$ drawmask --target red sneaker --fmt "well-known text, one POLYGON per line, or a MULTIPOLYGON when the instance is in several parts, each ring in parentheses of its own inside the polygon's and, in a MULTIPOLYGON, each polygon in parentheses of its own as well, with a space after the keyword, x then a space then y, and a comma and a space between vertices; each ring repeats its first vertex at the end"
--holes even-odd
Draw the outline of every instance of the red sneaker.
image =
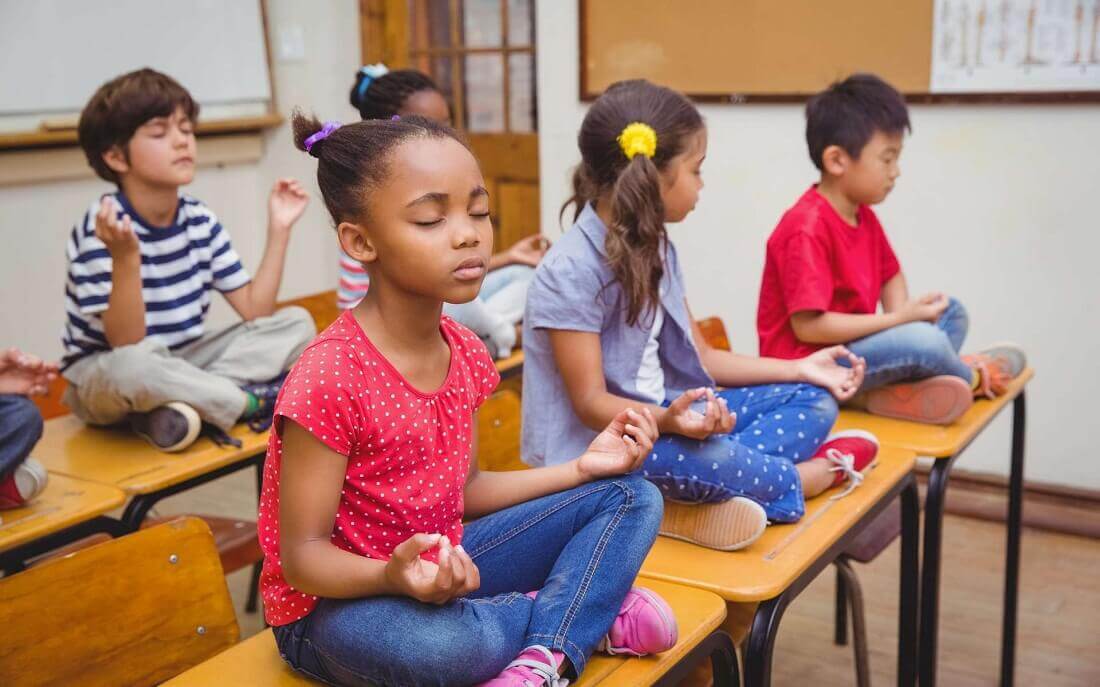
POLYGON ((48 473, 42 465, 32 458, 27 458, 24 462, 18 465, 7 478, 0 481, 0 509, 8 509, 21 507, 38 495, 44 490, 48 480, 48 473))
POLYGON ((837 486, 847 480, 851 483, 845 493, 858 486, 864 478, 863 471, 873 466, 876 462, 879 445, 877 438, 869 432, 857 429, 843 431, 830 435, 820 447, 813 457, 829 461, 832 465, 830 471, 836 473, 833 486, 837 486))

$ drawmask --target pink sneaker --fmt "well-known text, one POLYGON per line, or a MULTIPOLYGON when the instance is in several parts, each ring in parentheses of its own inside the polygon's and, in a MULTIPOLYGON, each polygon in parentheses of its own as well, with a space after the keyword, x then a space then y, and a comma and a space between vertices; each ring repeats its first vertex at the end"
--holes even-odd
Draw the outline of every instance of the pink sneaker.
POLYGON ((875 464, 879 447, 878 439, 869 432, 857 429, 843 431, 831 434, 812 458, 828 460, 832 465, 829 471, 837 473, 834 482, 834 487, 848 480, 850 483, 843 496, 859 485, 864 478, 863 471, 875 464))
POLYGON ((559 676, 557 670, 560 660, 548 649, 540 645, 534 645, 526 649, 496 677, 482 683, 476 687, 567 687, 568 681, 559 676))
POLYGON ((0 481, 0 509, 6 509, 22 507, 42 492, 45 488, 48 481, 48 474, 44 466, 32 458, 27 458, 24 462, 20 463, 7 478, 0 481))
POLYGON ((597 649, 613 655, 624 654, 636 656, 644 656, 666 651, 675 645, 678 637, 678 627, 671 607, 658 595, 652 591, 641 587, 632 587, 628 592, 610 630, 597 649))

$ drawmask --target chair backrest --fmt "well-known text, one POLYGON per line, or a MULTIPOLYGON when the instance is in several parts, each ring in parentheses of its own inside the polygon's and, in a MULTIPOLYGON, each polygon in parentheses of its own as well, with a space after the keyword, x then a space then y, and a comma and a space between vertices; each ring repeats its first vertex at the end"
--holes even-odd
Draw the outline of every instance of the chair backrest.
POLYGON ((155 685, 209 658, 237 643, 239 629, 210 529, 198 518, 186 517, 106 542, 0 580, 0 604, 6 621, 0 625, 0 676, 7 687, 27 685, 155 685))
POLYGON ((69 414, 72 411, 63 403, 62 398, 68 384, 67 380, 60 375, 50 384, 46 396, 31 397, 39 411, 46 420, 69 414))
POLYGON ((519 396, 513 390, 503 390, 495 393, 483 403, 478 413, 478 464, 480 469, 488 471, 507 471, 525 469, 529 467, 520 460, 520 443, 521 409, 519 396))
POLYGON ((712 317, 697 321, 697 323, 703 335, 705 341, 712 347, 718 349, 727 351, 732 350, 726 332, 723 321, 718 317, 712 317))
POLYGON ((336 289, 277 303, 277 307, 294 306, 300 306, 307 310, 313 318, 318 332, 322 331, 335 321, 342 312, 339 307, 336 289))

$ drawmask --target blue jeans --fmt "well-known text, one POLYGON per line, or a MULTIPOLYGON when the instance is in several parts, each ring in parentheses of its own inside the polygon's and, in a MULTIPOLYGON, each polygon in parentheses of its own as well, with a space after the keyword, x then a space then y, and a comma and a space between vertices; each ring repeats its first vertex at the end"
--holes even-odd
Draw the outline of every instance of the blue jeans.
POLYGON ((43 420, 37 408, 32 401, 23 396, 3 394, 0 397, 0 479, 6 478, 11 472, 27 458, 43 432, 43 420))
POLYGON ((867 368, 861 391, 866 391, 901 381, 914 380, 940 375, 955 375, 970 384, 974 372, 958 356, 968 331, 968 315, 961 303, 952 297, 948 307, 935 324, 924 322, 911 322, 882 331, 850 343, 848 349, 867 360, 867 368))
POLYGON ((431 685, 469 685, 494 677, 526 647, 537 644, 565 653, 577 673, 582 672, 587 658, 608 631, 657 534, 664 509, 659 491, 640 477, 628 475, 594 482, 508 508, 468 524, 462 543, 480 570, 481 588, 474 593, 441 606, 422 603, 407 597, 378 597, 350 600, 322 599, 314 611, 301 620, 274 629, 281 656, 295 669, 333 685, 383 684, 392 687, 431 685), (539 589, 536 600, 524 595, 539 589))
POLYGON ((794 464, 810 459, 828 435, 839 412, 836 401, 827 390, 804 384, 772 384, 719 390, 717 396, 726 399, 730 411, 737 414, 736 425, 731 433, 698 440, 678 435, 664 435, 659 438, 643 468, 643 475, 658 486, 668 499, 690 503, 709 503, 725 501, 735 496, 749 497, 763 506, 770 521, 792 522, 802 518, 805 506, 800 478, 794 464))

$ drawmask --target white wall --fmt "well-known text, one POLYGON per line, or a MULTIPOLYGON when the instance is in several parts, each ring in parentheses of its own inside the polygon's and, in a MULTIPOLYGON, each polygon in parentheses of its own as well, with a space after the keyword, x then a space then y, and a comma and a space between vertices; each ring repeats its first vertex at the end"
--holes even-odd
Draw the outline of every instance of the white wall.
MULTIPOLYGON (((1100 453, 1088 429, 1096 419, 1095 389, 1100 385, 1100 329, 1096 317, 1100 288, 1100 220, 1095 199, 1100 191, 1100 106, 972 106, 924 105, 910 108, 914 130, 901 161, 904 174, 890 198, 876 209, 901 260, 913 291, 944 290, 964 301, 972 316, 968 349, 1007 338, 1025 345, 1038 376, 1029 388, 1028 479, 1100 489, 1100 453)), ((671 231, 684 265, 691 304, 697 316, 721 315, 737 351, 756 353, 755 313, 765 242, 780 215, 816 177, 804 145, 802 108, 798 105, 702 106, 709 130, 708 158, 704 166, 705 190, 695 213, 671 231)), ((578 99, 577 3, 537 0, 540 161, 543 230, 552 238, 557 234, 557 211, 568 196, 568 176, 579 158, 574 140, 586 107, 578 99)), ((963 469, 1007 474, 1010 421, 1007 412, 972 445, 958 464, 963 469)))
MULTIPOLYGON (((0 253, 0 346, 14 345, 53 359, 61 355, 60 338, 64 309, 65 242, 73 225, 98 195, 112 189, 108 183, 91 179, 0 188, 0 236, 4 245, 0 253)), ((334 288, 337 279, 335 237, 315 183, 316 161, 293 148, 288 122, 264 133, 264 154, 259 163, 200 168, 188 192, 208 203, 230 233, 246 267, 254 271, 262 254, 266 233, 267 194, 275 178, 290 175, 304 181, 312 194, 310 206, 294 230, 280 297, 287 298, 334 288)), ((322 3, 303 3, 292 0, 267 0, 269 40, 274 44, 281 30, 300 26, 304 36, 304 59, 284 63, 273 54, 273 79, 278 111, 285 117, 295 105, 314 110, 323 118, 350 121, 358 116, 348 103, 347 94, 360 60, 358 4, 355 0, 328 0, 322 3)), ((230 322, 236 315, 218 298, 210 319, 214 325, 230 322)), ((198 151, 201 160, 204 143, 200 138, 198 151)))

